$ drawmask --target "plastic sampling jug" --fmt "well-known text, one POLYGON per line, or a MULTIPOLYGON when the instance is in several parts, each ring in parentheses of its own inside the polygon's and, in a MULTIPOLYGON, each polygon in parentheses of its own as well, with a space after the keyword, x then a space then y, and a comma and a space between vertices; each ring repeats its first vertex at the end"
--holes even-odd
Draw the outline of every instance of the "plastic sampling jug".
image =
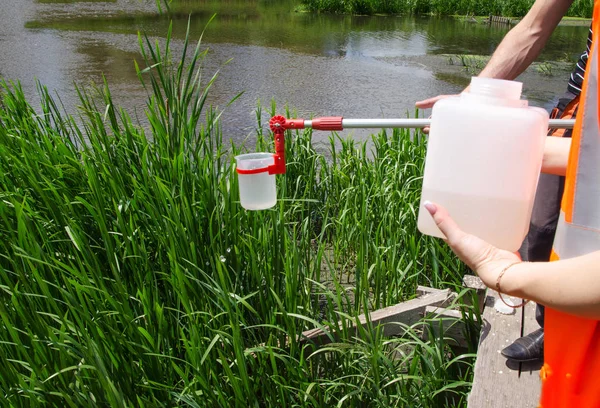
POLYGON ((426 200, 444 205, 462 230, 475 235, 500 248, 512 251, 518 250, 528 230, 536 189, 541 167, 549 117, 545 109, 529 107, 526 100, 520 100, 522 83, 518 82, 474 77, 471 81, 470 91, 455 97, 440 100, 433 106, 418 222, 418 228, 422 233, 438 237, 444 237, 423 205, 426 200))
POLYGON ((274 174, 269 174, 269 167, 275 164, 275 156, 270 153, 251 153, 242 155, 235 157, 237 166, 238 180, 241 206, 248 210, 261 210, 273 207, 276 203, 276 180, 274 174))

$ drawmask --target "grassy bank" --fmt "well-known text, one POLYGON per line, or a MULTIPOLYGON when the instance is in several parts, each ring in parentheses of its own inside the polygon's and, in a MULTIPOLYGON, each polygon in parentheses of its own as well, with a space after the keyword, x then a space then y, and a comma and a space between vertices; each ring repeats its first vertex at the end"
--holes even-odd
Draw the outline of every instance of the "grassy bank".
MULTIPOLYGON (((518 17, 524 16, 535 0, 492 0, 488 1, 476 0, 349 0, 302 0, 303 5, 310 11, 357 14, 410 14, 469 15, 486 16, 493 15, 497 16, 518 17)), ((575 0, 572 5, 567 15, 573 17, 591 18, 593 9, 593 2, 585 0, 575 0)))
MULTIPOLYGON (((127 113, 113 104, 108 85, 95 91, 80 90, 82 108, 77 118, 67 115, 44 87, 39 87, 41 107, 34 110, 17 85, 2 82, 0 93, 0 347, 0 388, 4 402, 11 406, 213 407, 218 406, 404 406, 419 407, 464 406, 471 376, 472 355, 456 356, 443 338, 421 339, 422 326, 405 328, 405 337, 385 338, 372 326, 356 335, 347 329, 359 314, 413 297, 418 283, 436 287, 458 287, 465 268, 440 241, 417 234, 416 214, 425 148, 425 138, 402 131, 376 134, 368 145, 332 137, 329 153, 322 156, 312 147, 310 131, 287 135, 288 174, 278 177, 280 201, 272 211, 248 212, 240 208, 232 157, 244 149, 222 139, 217 112, 203 104, 215 77, 205 77, 197 70, 206 54, 187 43, 185 63, 171 59, 169 39, 163 48, 139 40, 146 60, 139 63, 139 78, 148 92, 147 116, 150 130, 137 126, 127 113), (322 326, 339 335, 339 341, 316 353, 298 340, 301 331, 322 326)), ((256 143, 250 150, 272 151, 272 137, 258 120, 256 143)))

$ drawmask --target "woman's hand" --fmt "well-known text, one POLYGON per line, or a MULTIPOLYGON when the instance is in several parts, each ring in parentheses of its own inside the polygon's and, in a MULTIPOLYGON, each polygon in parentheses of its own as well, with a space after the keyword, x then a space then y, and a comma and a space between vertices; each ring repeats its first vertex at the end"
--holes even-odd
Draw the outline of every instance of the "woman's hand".
POLYGON ((446 242, 462 261, 466 263, 471 269, 475 271, 482 280, 488 287, 495 288, 496 282, 501 271, 510 265, 520 261, 520 257, 516 254, 495 247, 483 240, 473 235, 463 232, 449 215, 446 209, 439 205, 429 202, 425 202, 424 206, 432 216, 437 226, 446 237, 446 242))

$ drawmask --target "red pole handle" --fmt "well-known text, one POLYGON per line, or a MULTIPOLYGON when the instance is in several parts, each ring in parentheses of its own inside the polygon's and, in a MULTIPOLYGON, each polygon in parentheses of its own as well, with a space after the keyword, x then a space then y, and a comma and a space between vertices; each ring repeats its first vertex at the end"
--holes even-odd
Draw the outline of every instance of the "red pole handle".
POLYGON ((316 118, 312 120, 312 128, 316 130, 333 131, 339 131, 343 130, 343 117, 322 117, 320 118, 316 118))

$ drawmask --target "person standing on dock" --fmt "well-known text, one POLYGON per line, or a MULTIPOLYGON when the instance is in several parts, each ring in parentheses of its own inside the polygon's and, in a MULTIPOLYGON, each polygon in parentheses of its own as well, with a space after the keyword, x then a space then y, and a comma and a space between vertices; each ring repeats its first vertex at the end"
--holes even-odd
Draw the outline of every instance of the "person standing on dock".
POLYGON ((457 255, 476 272, 485 284, 501 293, 535 301, 546 306, 544 364, 540 372, 542 387, 540 406, 544 408, 573 407, 600 407, 600 390, 597 383, 597 374, 600 369, 600 268, 600 69, 598 42, 600 30, 600 0, 595 2, 592 27, 594 33, 581 93, 580 113, 577 117, 572 139, 549 137, 546 142, 542 171, 566 176, 565 187, 550 262, 523 262, 516 254, 496 248, 477 237, 463 232, 444 208, 434 203, 426 202, 425 207, 447 239, 448 244, 457 255))
MULTIPOLYGON (((552 33, 571 5, 573 0, 536 0, 527 15, 513 28, 508 32, 493 54, 489 62, 478 76, 491 78, 513 80, 524 71, 538 56, 552 33)), ((532 261, 549 261, 553 241, 559 216, 560 204, 564 188, 564 177, 550 174, 542 174, 539 180, 529 231, 519 252, 523 260, 532 261)), ((550 115, 551 119, 573 119, 577 113, 584 74, 592 40, 592 29, 590 28, 586 49, 579 59, 574 70, 569 79, 566 93, 561 97, 550 115)), ((517 361, 527 361, 538 360, 543 357, 544 343, 544 306, 537 305, 536 318, 541 328, 520 338, 501 351, 504 357, 517 361)), ((431 108, 437 101, 449 95, 442 95, 417 102, 416 106, 421 109, 431 108)), ((550 136, 571 137, 572 130, 556 129, 549 132, 550 136)))

